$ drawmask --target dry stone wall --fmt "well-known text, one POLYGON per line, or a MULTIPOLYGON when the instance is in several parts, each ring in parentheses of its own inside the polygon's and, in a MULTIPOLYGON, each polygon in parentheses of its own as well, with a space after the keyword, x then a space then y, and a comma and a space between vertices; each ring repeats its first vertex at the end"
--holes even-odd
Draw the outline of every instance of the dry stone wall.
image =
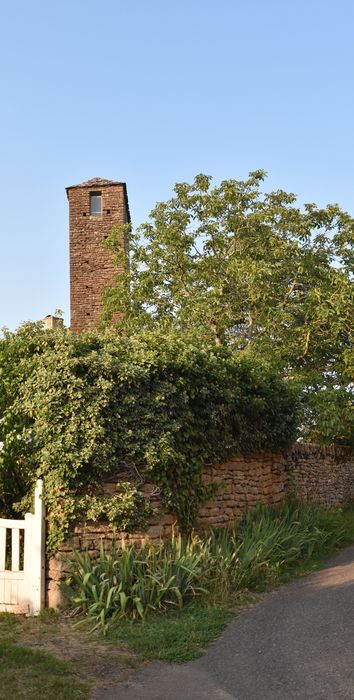
MULTIPOLYGON (((243 512, 259 503, 272 504, 281 502, 286 495, 292 493, 309 502, 318 502, 330 507, 343 505, 354 500, 354 455, 341 448, 302 444, 297 444, 284 453, 271 453, 244 455, 236 455, 226 463, 206 466, 203 475, 204 484, 216 483, 219 487, 214 496, 200 508, 195 529, 203 531, 212 526, 217 527, 227 526, 241 517, 243 512)), ((90 523, 76 528, 71 540, 64 543, 57 555, 49 560, 47 572, 47 602, 50 607, 55 607, 62 602, 60 590, 60 581, 65 574, 74 548, 79 549, 87 548, 94 553, 98 553, 101 543, 108 545, 114 540, 124 539, 139 546, 147 539, 157 541, 170 537, 176 524, 176 517, 162 507, 158 489, 147 483, 142 487, 158 514, 151 518, 146 532, 124 533, 114 532, 111 526, 103 523, 90 523)), ((104 490, 108 493, 115 493, 115 481, 113 477, 104 484, 104 490)))
POLYGON ((349 449, 333 446, 322 446, 311 444, 295 444, 292 449, 287 452, 285 465, 286 471, 286 492, 292 492, 305 501, 321 503, 327 507, 333 507, 342 506, 354 500, 354 455, 349 449))

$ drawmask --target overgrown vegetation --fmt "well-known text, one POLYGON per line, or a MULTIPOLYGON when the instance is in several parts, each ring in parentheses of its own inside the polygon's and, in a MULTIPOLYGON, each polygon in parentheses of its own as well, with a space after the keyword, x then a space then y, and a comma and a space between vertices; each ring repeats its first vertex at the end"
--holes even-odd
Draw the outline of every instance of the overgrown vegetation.
MULTIPOLYGON (((300 210, 293 195, 280 191, 262 194, 263 171, 255 171, 244 181, 229 180, 212 189, 210 177, 199 175, 192 184, 176 184, 174 198, 155 207, 148 223, 131 235, 129 264, 106 295, 106 321, 118 310, 122 320, 113 329, 75 335, 64 329, 46 332, 37 324, 26 324, 13 334, 5 330, 0 340, 0 515, 17 515, 30 508, 33 485, 37 476, 45 477, 45 499, 49 515, 49 551, 55 551, 77 519, 106 519, 121 531, 143 527, 152 508, 139 489, 146 479, 160 487, 164 504, 175 511, 183 534, 191 531, 200 503, 210 494, 200 481, 203 464, 225 460, 231 453, 281 449, 295 439, 298 427, 305 439, 354 445, 353 356, 353 219, 336 205, 320 209, 310 203, 300 210), (102 493, 103 476, 114 472, 121 486, 116 496, 109 498, 102 493)), ((114 229, 106 244, 121 262, 123 229, 114 229)))
MULTIPOLYGON (((305 411, 302 423, 303 436, 306 440, 354 445, 353 379, 354 375, 354 298, 353 283, 354 261, 354 220, 336 204, 321 208, 312 203, 299 208, 295 195, 283 191, 263 192, 264 171, 251 172, 246 180, 226 180, 214 188, 208 175, 198 175, 192 183, 177 183, 171 200, 156 204, 147 223, 130 233, 129 265, 117 277, 115 286, 106 292, 106 320, 116 311, 121 313, 121 332, 131 334, 142 328, 188 330, 210 342, 231 347, 237 352, 263 358, 301 389, 305 411)), ((121 264, 126 262, 121 242, 127 228, 115 229, 106 243, 121 264)))
POLYGON ((180 536, 159 545, 148 543, 138 551, 134 546, 116 548, 106 553, 102 547, 99 559, 91 558, 88 553, 76 553, 72 575, 66 589, 71 606, 78 612, 83 612, 94 625, 105 630, 120 619, 145 619, 154 613, 183 607, 194 600, 210 603, 227 604, 233 596, 243 590, 262 591, 269 585, 275 584, 301 564, 344 543, 349 532, 341 511, 327 512, 319 506, 288 502, 278 506, 259 506, 251 512, 233 529, 215 530, 204 536, 195 535, 187 541, 180 536))
POLYGON ((230 349, 200 344, 193 337, 146 331, 130 337, 121 337, 116 332, 73 334, 64 329, 44 332, 38 325, 27 324, 14 333, 6 332, 0 343, 0 442, 4 443, 0 456, 0 512, 9 516, 31 507, 31 490, 38 474, 44 478, 49 527, 49 549, 54 551, 77 519, 101 517, 110 521, 119 529, 133 530, 142 525, 151 510, 149 502, 140 493, 139 486, 146 478, 160 487, 164 503, 175 510, 182 532, 190 531, 200 503, 210 492, 200 483, 204 463, 219 461, 237 451, 256 451, 282 447, 292 442, 296 434, 297 414, 297 398, 293 390, 264 364, 243 356, 234 355, 230 349), (103 475, 113 471, 121 483, 120 492, 113 499, 101 497, 100 491, 103 475))
MULTIPOLYGON (((214 594, 197 600, 178 610, 171 609, 163 614, 152 614, 143 620, 143 624, 138 620, 132 621, 126 618, 119 619, 119 624, 112 625, 107 632, 107 638, 116 643, 127 644, 144 658, 151 659, 158 659, 170 662, 180 663, 199 657, 207 645, 220 634, 227 623, 239 610, 258 601, 260 592, 252 592, 242 588, 236 592, 228 590, 214 589, 214 594)), ((285 582, 295 575, 301 575, 314 571, 321 567, 328 556, 343 545, 354 541, 354 511, 352 506, 342 510, 333 511, 329 514, 333 536, 320 546, 316 544, 310 556, 294 560, 278 569, 276 582, 285 582), (338 538, 334 533, 333 520, 337 521, 340 532, 338 538)))

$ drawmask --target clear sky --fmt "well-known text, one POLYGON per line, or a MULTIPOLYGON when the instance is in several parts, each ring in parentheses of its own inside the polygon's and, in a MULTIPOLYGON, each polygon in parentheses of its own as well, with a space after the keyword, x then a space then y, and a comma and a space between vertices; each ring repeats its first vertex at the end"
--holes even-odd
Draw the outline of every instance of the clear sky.
POLYGON ((242 180, 250 170, 265 168, 269 174, 267 188, 282 188, 298 193, 300 201, 337 202, 354 215, 354 0, 188 0, 95 0, 14 0, 2 3, 0 24, 1 98, 0 123, 1 260, 0 277, 0 325, 14 329, 22 320, 37 319, 61 307, 69 324, 68 217, 65 187, 96 176, 127 182, 133 224, 144 222, 156 201, 168 199, 175 181, 190 181, 199 171, 212 175, 216 181, 232 177, 242 180))

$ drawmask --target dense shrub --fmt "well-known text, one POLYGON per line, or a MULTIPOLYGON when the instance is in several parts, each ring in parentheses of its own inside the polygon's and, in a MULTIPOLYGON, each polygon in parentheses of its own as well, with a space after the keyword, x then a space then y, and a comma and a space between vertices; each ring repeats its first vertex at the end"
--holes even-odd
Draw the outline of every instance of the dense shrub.
POLYGON ((227 602, 228 596, 242 589, 259 590, 278 581, 285 571, 289 572, 294 565, 310 559, 315 554, 324 553, 345 541, 345 526, 340 511, 326 513, 321 506, 298 504, 294 502, 276 506, 260 506, 251 512, 233 529, 217 530, 203 537, 194 536, 184 541, 180 536, 160 545, 148 543, 139 551, 133 546, 123 546, 106 551, 102 546, 99 558, 90 557, 89 553, 76 552, 71 575, 64 587, 71 606, 78 612, 83 612, 96 626, 105 629, 114 622, 122 618, 145 618, 149 613, 182 606, 197 597, 227 602))
POLYGON ((203 464, 220 460, 237 451, 245 452, 279 448, 289 444, 296 437, 297 399, 287 384, 262 365, 244 355, 236 358, 228 349, 200 345, 198 339, 174 333, 167 334, 147 332, 123 339, 112 331, 75 335, 64 329, 44 332, 39 325, 27 324, 14 333, 6 333, 0 343, 0 441, 4 443, 0 458, 0 511, 12 515, 28 507, 28 498, 37 475, 43 476, 50 523, 50 545, 53 550, 77 517, 84 518, 86 512, 109 519, 124 529, 134 528, 149 513, 149 505, 139 494, 138 484, 146 478, 160 486, 164 502, 176 512, 182 531, 190 531, 200 502, 208 495, 200 480, 203 464), (111 508, 107 502, 101 507, 96 497, 105 474, 114 471, 120 481, 127 470, 136 476, 135 488, 123 489, 111 508))

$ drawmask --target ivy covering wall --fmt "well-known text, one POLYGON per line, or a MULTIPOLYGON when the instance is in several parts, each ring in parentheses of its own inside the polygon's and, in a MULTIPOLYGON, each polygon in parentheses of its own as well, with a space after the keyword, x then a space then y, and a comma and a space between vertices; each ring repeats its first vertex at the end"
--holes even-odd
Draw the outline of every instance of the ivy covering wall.
POLYGON ((28 508, 34 482, 39 475, 45 479, 45 499, 49 514, 49 550, 54 551, 78 519, 104 519, 115 523, 120 530, 142 527, 150 511, 150 504, 139 490, 139 483, 148 480, 160 486, 164 503, 176 512, 182 531, 190 530, 200 503, 208 496, 208 490, 200 483, 203 464, 221 461, 233 453, 278 449, 291 443, 295 439, 298 419, 298 402, 293 390, 268 368, 243 354, 238 356, 223 347, 205 345, 191 334, 146 332, 125 338, 112 331, 76 335, 65 329, 44 332, 39 324, 25 324, 16 333, 5 332, 0 344, 0 513, 15 516, 28 508), (100 488, 104 474, 115 473, 120 484, 119 494, 103 497, 100 488), (126 480, 127 471, 136 476, 135 483, 126 480))

